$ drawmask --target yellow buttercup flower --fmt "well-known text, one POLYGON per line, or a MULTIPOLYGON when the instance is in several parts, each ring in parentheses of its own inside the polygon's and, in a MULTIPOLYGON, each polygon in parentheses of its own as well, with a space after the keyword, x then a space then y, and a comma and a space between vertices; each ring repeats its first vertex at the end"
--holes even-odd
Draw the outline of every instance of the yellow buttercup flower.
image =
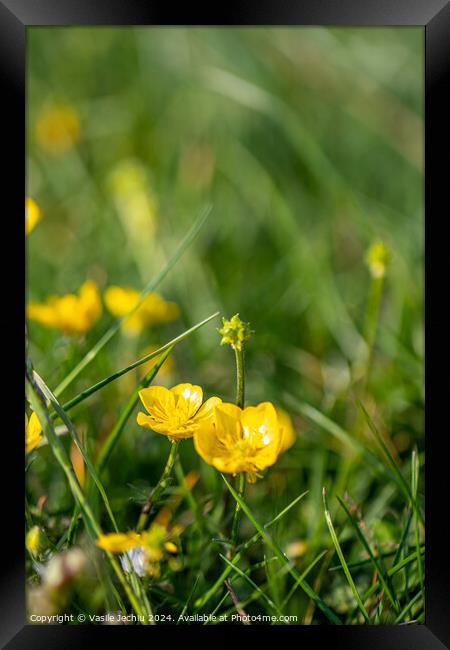
POLYGON ((106 551, 113 553, 122 553, 141 544, 141 535, 133 531, 126 533, 115 533, 101 534, 96 541, 96 545, 106 551))
MULTIPOLYGON (((123 325, 123 329, 127 334, 134 335, 140 334, 143 329, 148 326, 157 325, 168 323, 177 319, 179 315, 179 309, 175 302, 167 302, 158 293, 152 292, 147 294, 137 309, 126 320, 123 325)), ((104 299, 107 308, 114 317, 123 317, 130 313, 136 306, 140 299, 140 295, 138 291, 130 287, 114 286, 110 286, 104 293, 104 299)))
POLYGON ((32 413, 29 419, 25 414, 25 449, 27 453, 31 451, 43 440, 42 427, 38 418, 35 412, 32 413))
POLYGON ((100 316, 102 311, 101 301, 97 286, 93 281, 86 281, 79 289, 78 295, 72 294, 61 296, 50 296, 45 303, 30 303, 27 307, 27 314, 28 318, 48 327, 57 329, 67 334, 76 335, 83 335, 93 326, 100 316))
POLYGON ((52 104, 43 108, 38 117, 35 128, 36 139, 42 148, 51 153, 56 154, 60 154, 71 148, 78 139, 80 132, 80 122, 78 114, 73 107, 61 104, 52 104))
POLYGON ((29 197, 25 199, 25 234, 28 235, 42 218, 42 213, 38 205, 33 199, 29 197))
POLYGON ((232 403, 223 403, 215 406, 213 417, 204 423, 194 434, 194 444, 197 451, 204 460, 221 472, 236 474, 242 472, 246 472, 248 482, 255 482, 256 478, 260 477, 260 472, 276 462, 280 454, 293 444, 293 431, 289 417, 286 413, 279 418, 275 407, 269 402, 263 402, 256 406, 252 406, 242 409, 232 403))
MULTIPOLYGON (((145 573, 151 577, 156 578, 160 577, 160 566, 163 561, 170 561, 170 555, 178 553, 178 548, 173 540, 177 538, 181 532, 181 527, 175 526, 171 529, 155 520, 147 530, 141 533, 136 532, 103 534, 98 537, 96 545, 103 549, 112 553, 128 553, 129 559, 139 574, 142 564, 145 573), (139 556, 128 551, 139 550, 139 556)), ((127 563, 122 560, 122 565, 125 570, 129 570, 127 563)))
POLYGON ((200 386, 184 383, 170 389, 160 386, 152 386, 142 389, 139 393, 140 398, 149 415, 139 411, 137 418, 137 423, 156 432, 167 436, 173 441, 191 438, 198 429, 213 419, 214 407, 221 403, 221 399, 217 397, 212 397, 202 404, 203 398, 203 392, 200 386))

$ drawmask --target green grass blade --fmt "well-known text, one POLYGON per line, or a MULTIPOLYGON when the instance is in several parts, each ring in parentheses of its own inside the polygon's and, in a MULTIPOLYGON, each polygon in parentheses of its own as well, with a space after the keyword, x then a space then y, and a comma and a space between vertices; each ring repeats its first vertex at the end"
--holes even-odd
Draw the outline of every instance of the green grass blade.
POLYGON ((174 346, 167 349, 161 356, 160 360, 150 370, 132 394, 124 408, 121 412, 114 426, 103 445, 99 454, 98 459, 96 464, 98 472, 101 475, 109 459, 125 428, 127 422, 139 400, 139 391, 150 383, 154 379, 162 365, 170 354, 174 346))
MULTIPOLYGON (((306 577, 318 562, 325 556, 328 550, 326 549, 320 553, 307 567, 301 574, 302 579, 306 578, 306 577)), ((280 608, 283 610, 299 586, 299 582, 296 582, 286 596, 282 602, 280 608)))
POLYGON ((310 598, 315 601, 317 605, 331 622, 335 624, 341 624, 340 620, 336 615, 314 591, 306 581, 304 580, 278 545, 267 533, 255 518, 253 514, 247 505, 240 497, 223 475, 221 475, 232 495, 239 504, 243 511, 264 540, 281 562, 288 567, 288 570, 291 575, 310 598))
MULTIPOLYGON (((49 415, 45 400, 39 388, 31 378, 27 377, 28 399, 41 424, 44 433, 55 457, 66 477, 75 500, 79 507, 86 524, 87 531, 93 542, 102 532, 101 527, 97 522, 87 501, 61 441, 55 432, 52 420, 49 415)), ((117 560, 112 553, 106 552, 106 556, 118 578, 133 608, 137 615, 143 617, 143 624, 148 624, 148 619, 145 615, 138 598, 127 581, 117 560)))
MULTIPOLYGON (((89 475, 94 482, 101 496, 110 520, 115 532, 119 532, 117 524, 108 499, 106 492, 95 468, 83 447, 73 424, 53 394, 43 380, 36 371, 33 371, 33 378, 39 388, 44 396, 49 402, 64 423, 68 430, 73 441, 79 450, 86 465, 89 475)), ((151 614, 151 607, 145 594, 141 588, 141 583, 138 576, 135 571, 133 566, 127 555, 125 555, 128 568, 130 574, 130 578, 134 583, 135 592, 140 594, 141 599, 145 604, 147 608, 147 614, 151 614)), ((74 517, 78 517, 78 508, 74 513, 74 517)))
POLYGON ((368 614, 360 597, 346 562, 334 528, 328 508, 325 488, 323 488, 323 498, 325 517, 327 525, 329 529, 330 535, 343 568, 345 576, 355 598, 355 600, 366 622, 369 623, 370 621, 368 614))
POLYGON ((415 534, 419 579, 422 592, 424 594, 424 581, 422 561, 420 550, 420 535, 419 528, 420 524, 419 517, 419 509, 417 503, 419 472, 419 458, 416 450, 413 450, 411 464, 412 468, 411 475, 411 488, 413 500, 416 505, 414 512, 415 534))
MULTIPOLYGON (((392 577, 402 569, 417 560, 417 552, 413 551, 415 552, 409 555, 394 566, 388 569, 388 573, 389 577, 392 577)), ((373 593, 379 589, 381 582, 377 581, 365 592, 363 600, 366 601, 373 593)), ((421 546, 420 551, 421 556, 425 552, 425 548, 421 546)))
MULTIPOLYGON (((231 572, 231 568, 227 566, 219 577, 208 591, 193 604, 197 608, 203 607, 214 595, 231 572)), ((258 532, 239 547, 231 562, 233 564, 238 562, 242 556, 243 553, 255 543, 257 542, 260 537, 260 533, 258 532)), ((278 521, 308 493, 307 490, 297 497, 275 517, 264 525, 264 529, 268 528, 278 521)))
POLYGON ((57 400, 44 381, 35 370, 33 372, 33 378, 45 397, 66 426, 73 441, 80 452, 90 475, 99 490, 109 517, 116 532, 118 532, 118 527, 110 506, 106 493, 95 469, 83 447, 73 424, 57 400))
POLYGON ((394 624, 398 624, 404 621, 404 619, 407 613, 412 607, 415 604, 423 597, 423 593, 421 589, 404 607, 400 612, 394 622, 394 624))
POLYGON ((389 577, 381 564, 373 553, 372 549, 368 541, 354 517, 353 517, 344 501, 338 496, 338 500, 345 512, 360 541, 369 555, 371 561, 380 578, 380 580, 390 601, 397 613, 399 612, 399 604, 390 581, 389 577))
POLYGON ((54 392, 55 396, 59 397, 82 371, 94 360, 97 355, 118 331, 123 323, 134 313, 148 293, 155 290, 160 283, 174 266, 185 251, 195 238, 206 220, 211 210, 211 206, 207 206, 200 214, 193 224, 184 238, 180 243, 175 252, 164 267, 144 288, 141 292, 139 301, 133 309, 124 317, 116 321, 105 333, 99 340, 57 387, 54 392))
POLYGON ((117 371, 83 391, 67 402, 62 405, 65 411, 69 410, 108 384, 141 365, 169 350, 214 318, 218 316, 219 312, 215 313, 206 318, 173 339, 156 350, 148 354, 129 365, 117 371))
POLYGON ((235 564, 234 564, 223 555, 219 553, 219 556, 225 563, 231 567, 232 571, 234 571, 248 583, 252 587, 267 604, 270 608, 274 610, 278 615, 282 615, 282 612, 278 608, 274 602, 261 589, 250 577, 235 564))
POLYGON ((347 447, 362 455, 369 464, 377 471, 381 471, 386 474, 388 474, 391 479, 395 478, 378 456, 366 448, 362 443, 336 423, 312 406, 304 402, 299 401, 292 396, 287 395, 285 400, 289 407, 296 412, 305 416, 319 426, 327 431, 347 447))
POLYGON ((200 578, 200 574, 198 574, 195 580, 191 590, 183 608, 177 620, 176 625, 178 625, 180 621, 185 614, 191 602, 200 578))

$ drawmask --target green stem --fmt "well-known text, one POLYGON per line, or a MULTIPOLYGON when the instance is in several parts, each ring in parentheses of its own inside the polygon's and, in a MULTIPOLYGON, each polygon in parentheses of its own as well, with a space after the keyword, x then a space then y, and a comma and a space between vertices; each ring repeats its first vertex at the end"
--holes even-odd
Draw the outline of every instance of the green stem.
POLYGON ((234 348, 235 352, 237 379, 236 402, 237 406, 243 409, 245 402, 245 376, 244 372, 245 368, 244 363, 244 352, 243 348, 239 350, 239 349, 234 348))
POLYGON ((150 497, 142 509, 137 526, 137 531, 140 532, 146 527, 152 507, 157 501, 164 489, 168 486, 173 467, 176 459, 179 441, 171 442, 171 450, 166 465, 162 474, 150 497))
MULTIPOLYGON (((234 347, 236 364, 236 405, 243 410, 245 403, 245 376, 244 353, 243 344, 240 348, 234 347)), ((232 545, 231 554, 233 554, 237 541, 239 530, 239 526, 241 514, 241 509, 238 502, 236 501, 231 533, 231 543, 232 545)), ((238 492, 240 497, 243 498, 245 490, 245 473, 243 472, 239 474, 239 483, 238 492)))
MULTIPOLYGON (((237 544, 239 530, 239 526, 241 517, 241 509, 239 504, 236 500, 235 507, 235 511, 233 520, 231 536, 232 554, 237 544)), ((241 498, 244 497, 246 481, 245 480, 245 473, 241 472, 239 475, 239 486, 238 493, 241 498)))

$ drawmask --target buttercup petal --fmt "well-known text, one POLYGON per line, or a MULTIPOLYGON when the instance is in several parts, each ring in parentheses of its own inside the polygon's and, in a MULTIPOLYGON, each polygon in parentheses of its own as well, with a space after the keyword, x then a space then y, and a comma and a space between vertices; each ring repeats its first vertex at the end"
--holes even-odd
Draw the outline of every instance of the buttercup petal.
POLYGON ((277 409, 277 414, 280 432, 280 447, 279 452, 280 454, 284 452, 288 449, 295 443, 296 439, 296 435, 295 431, 293 427, 292 421, 288 413, 281 409, 277 409))
POLYGON ((139 299, 139 292, 131 287, 124 287, 113 285, 106 289, 103 295, 106 306, 112 315, 119 317, 124 316, 130 312, 136 305, 139 299))
POLYGON ((248 437, 256 444, 262 447, 271 444, 276 441, 278 447, 280 436, 277 415, 274 406, 269 402, 264 402, 255 407, 248 407, 244 409, 241 419, 244 437, 248 437))
POLYGON ((188 419, 194 416, 201 406, 203 398, 203 392, 201 387, 199 386, 188 383, 183 383, 177 385, 170 389, 170 391, 176 399, 176 409, 188 419))
POLYGON ((198 411, 193 419, 193 421, 200 423, 202 421, 206 419, 210 419, 214 417, 214 411, 215 407, 222 403, 222 400, 218 397, 211 397, 204 403, 198 411))
POLYGON ((160 386, 150 386, 139 391, 139 396, 143 405, 151 415, 158 419, 166 419, 172 415, 175 408, 175 398, 172 392, 167 388, 160 386))
POLYGON ((213 464, 213 459, 221 454, 224 450, 217 436, 216 429, 211 421, 206 419, 201 424, 198 430, 195 431, 193 438, 195 448, 197 452, 203 459, 203 460, 209 464, 213 464))
POLYGON ((141 544, 141 536, 135 532, 131 532, 127 533, 117 533, 103 534, 98 537, 96 541, 96 545, 104 550, 114 553, 122 553, 141 544))

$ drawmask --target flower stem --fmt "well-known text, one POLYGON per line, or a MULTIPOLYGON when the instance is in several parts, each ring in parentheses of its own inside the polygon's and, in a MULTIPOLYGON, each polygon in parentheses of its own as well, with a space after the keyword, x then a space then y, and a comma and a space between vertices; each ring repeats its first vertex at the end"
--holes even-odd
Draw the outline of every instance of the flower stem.
MULTIPOLYGON (((233 520, 231 536, 232 552, 234 555, 234 550, 237 544, 241 514, 241 509, 238 502, 236 502, 235 511, 233 520)), ((239 475, 239 484, 238 493, 241 498, 244 497, 246 481, 245 480, 245 473, 241 472, 239 475)))
POLYGON ((236 402, 237 406, 243 409, 245 402, 245 375, 244 356, 244 352, 243 347, 240 349, 235 348, 236 367, 237 375, 237 383, 236 402))
MULTIPOLYGON (((237 384, 236 395, 236 403, 239 408, 243 409, 245 404, 245 377, 244 354, 243 344, 239 349, 235 347, 236 369, 237 384)), ((239 528, 241 513, 241 509, 238 503, 236 502, 231 534, 232 552, 233 554, 238 538, 239 528)), ((238 489, 239 495, 243 498, 245 490, 245 473, 241 472, 239 475, 239 485, 238 489)))
POLYGON ((171 450, 164 470, 158 482, 147 501, 143 507, 137 525, 137 531, 140 532, 146 527, 153 504, 155 504, 163 491, 168 485, 174 464, 176 459, 179 441, 171 443, 171 450))

